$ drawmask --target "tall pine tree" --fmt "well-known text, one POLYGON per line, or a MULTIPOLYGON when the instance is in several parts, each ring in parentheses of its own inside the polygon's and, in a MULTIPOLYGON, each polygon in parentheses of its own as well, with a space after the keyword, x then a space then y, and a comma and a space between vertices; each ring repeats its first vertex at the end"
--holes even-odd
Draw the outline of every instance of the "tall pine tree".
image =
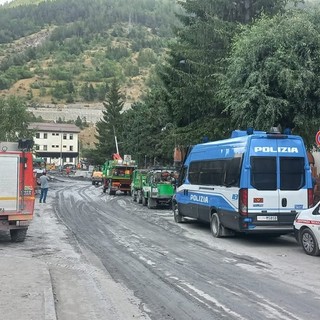
POLYGON ((97 152, 97 156, 102 164, 106 159, 111 159, 112 154, 117 152, 115 141, 115 136, 119 135, 123 131, 122 128, 123 124, 122 123, 121 114, 124 104, 121 96, 120 87, 117 79, 114 79, 112 83, 109 91, 106 96, 106 99, 103 103, 105 109, 103 111, 103 116, 100 120, 96 125, 97 134, 96 137, 98 141, 96 144, 97 152))

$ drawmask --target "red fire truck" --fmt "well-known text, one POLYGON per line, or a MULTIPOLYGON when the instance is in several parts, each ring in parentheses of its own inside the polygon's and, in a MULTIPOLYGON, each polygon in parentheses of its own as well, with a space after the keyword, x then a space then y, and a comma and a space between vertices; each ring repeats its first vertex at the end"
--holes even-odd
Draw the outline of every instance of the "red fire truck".
POLYGON ((33 160, 31 149, 33 145, 33 140, 19 140, 19 142, 0 142, 0 226, 0 230, 9 231, 13 242, 21 242, 25 240, 29 224, 33 218, 35 195, 34 185, 33 160))

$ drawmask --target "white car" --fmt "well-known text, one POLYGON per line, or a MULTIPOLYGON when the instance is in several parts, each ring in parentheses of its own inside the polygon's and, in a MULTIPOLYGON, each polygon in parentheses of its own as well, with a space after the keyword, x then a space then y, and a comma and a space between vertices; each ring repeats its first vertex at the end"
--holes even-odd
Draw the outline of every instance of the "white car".
POLYGON ((296 238, 298 242, 303 248, 306 254, 316 256, 320 254, 320 248, 319 250, 320 244, 320 201, 314 207, 301 211, 296 217, 294 223, 294 230, 296 238))

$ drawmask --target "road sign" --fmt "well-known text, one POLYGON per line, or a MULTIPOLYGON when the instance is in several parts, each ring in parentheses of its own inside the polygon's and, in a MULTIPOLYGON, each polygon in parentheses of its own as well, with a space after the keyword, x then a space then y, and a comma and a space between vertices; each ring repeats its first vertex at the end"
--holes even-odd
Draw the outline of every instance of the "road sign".
POLYGON ((320 146, 320 132, 319 130, 316 134, 315 138, 316 142, 317 145, 320 146))

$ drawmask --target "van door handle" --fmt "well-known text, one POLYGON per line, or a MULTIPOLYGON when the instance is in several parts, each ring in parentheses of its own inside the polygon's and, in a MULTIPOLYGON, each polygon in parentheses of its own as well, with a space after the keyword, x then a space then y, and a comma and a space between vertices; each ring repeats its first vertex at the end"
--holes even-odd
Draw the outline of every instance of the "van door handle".
POLYGON ((286 198, 282 198, 282 207, 286 207, 287 205, 287 199, 286 198))

